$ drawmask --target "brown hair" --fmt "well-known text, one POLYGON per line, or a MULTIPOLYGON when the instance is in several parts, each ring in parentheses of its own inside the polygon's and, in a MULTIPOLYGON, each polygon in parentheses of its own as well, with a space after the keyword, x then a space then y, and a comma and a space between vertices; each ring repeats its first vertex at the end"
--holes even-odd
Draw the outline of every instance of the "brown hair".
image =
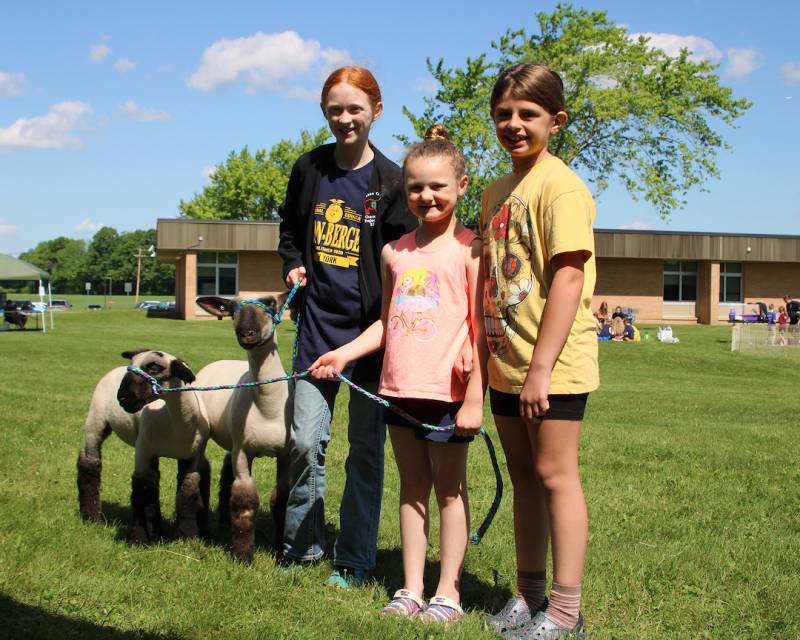
POLYGON ((522 62, 507 68, 500 73, 493 87, 490 100, 490 114, 494 119, 494 112, 497 104, 507 93, 515 98, 534 102, 547 110, 552 116, 561 111, 566 111, 564 95, 564 86, 561 77, 546 65, 541 63, 530 63, 522 62))
POLYGON ((404 172, 409 160, 420 158, 434 158, 443 157, 449 160, 458 179, 465 174, 465 160, 461 151, 450 139, 449 132, 443 124, 433 124, 425 133, 424 140, 413 145, 409 148, 403 163, 404 172))
POLYGON ((346 66, 335 70, 328 77, 323 86, 321 94, 321 101, 324 106, 329 92, 334 85, 341 83, 346 83, 364 92, 368 97, 372 108, 375 109, 378 103, 381 102, 381 94, 379 86, 374 76, 368 69, 358 66, 346 66))

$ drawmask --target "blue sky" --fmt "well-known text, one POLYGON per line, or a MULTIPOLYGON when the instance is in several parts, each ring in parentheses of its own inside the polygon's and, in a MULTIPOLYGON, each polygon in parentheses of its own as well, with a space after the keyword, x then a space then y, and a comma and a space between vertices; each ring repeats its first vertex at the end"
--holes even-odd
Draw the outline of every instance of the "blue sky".
MULTIPOLYGON (((17 254, 58 235, 88 239, 103 224, 122 230, 154 227, 157 218, 177 216, 177 203, 203 189, 208 171, 233 149, 268 147, 281 138, 295 138, 300 130, 323 126, 317 96, 325 71, 348 60, 371 67, 384 93, 385 115, 373 129, 373 140, 394 159, 402 153, 392 134, 412 132, 400 108, 419 112, 433 82, 426 70, 426 56, 455 67, 484 51, 511 26, 535 30, 534 11, 552 9, 556 3, 506 0, 496 10, 487 2, 396 2, 392 3, 262 2, 136 2, 6 3, 0 12, 0 252, 17 254)), ((598 201, 597 227, 787 234, 800 234, 800 168, 797 157, 800 140, 800 52, 796 30, 800 20, 800 3, 786 1, 721 3, 702 0, 676 0, 670 3, 586 2, 580 6, 604 10, 633 33, 649 33, 667 51, 688 45, 696 54, 719 63, 725 83, 754 104, 737 129, 723 128, 732 149, 719 155, 720 178, 689 194, 687 207, 665 224, 648 204, 634 202, 614 184, 598 201)))

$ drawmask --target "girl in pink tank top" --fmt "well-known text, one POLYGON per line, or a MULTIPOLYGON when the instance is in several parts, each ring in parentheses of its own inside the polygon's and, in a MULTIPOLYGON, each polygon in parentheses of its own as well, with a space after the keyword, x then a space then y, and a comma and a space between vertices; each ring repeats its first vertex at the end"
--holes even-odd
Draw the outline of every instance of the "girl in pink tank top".
POLYGON ((409 208, 422 222, 418 229, 385 246, 382 252, 383 286, 382 317, 353 341, 320 357, 309 369, 315 378, 331 378, 349 362, 385 347, 379 393, 424 423, 452 427, 449 431, 429 432, 415 427, 387 411, 391 441, 400 477, 400 519, 405 583, 381 613, 418 618, 426 622, 441 623, 455 620, 463 616, 458 588, 469 536, 466 472, 468 444, 478 432, 482 424, 487 360, 483 323, 482 297, 481 240, 454 217, 458 197, 464 194, 468 181, 463 157, 440 124, 429 128, 424 141, 410 148, 403 169, 409 208), (432 488, 440 506, 440 577, 433 599, 425 602, 423 581, 429 515, 428 506, 432 488), (474 370, 467 383, 454 374, 454 364, 466 337, 472 336, 474 370))

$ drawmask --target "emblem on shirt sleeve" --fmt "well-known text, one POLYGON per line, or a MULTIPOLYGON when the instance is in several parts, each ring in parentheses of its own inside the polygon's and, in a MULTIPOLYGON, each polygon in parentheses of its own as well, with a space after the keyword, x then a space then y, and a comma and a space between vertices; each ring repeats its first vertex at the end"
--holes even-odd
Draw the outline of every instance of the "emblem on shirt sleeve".
POLYGON ((379 203, 381 199, 381 194, 378 192, 371 192, 366 194, 364 201, 364 222, 371 226, 375 225, 378 208, 379 203))

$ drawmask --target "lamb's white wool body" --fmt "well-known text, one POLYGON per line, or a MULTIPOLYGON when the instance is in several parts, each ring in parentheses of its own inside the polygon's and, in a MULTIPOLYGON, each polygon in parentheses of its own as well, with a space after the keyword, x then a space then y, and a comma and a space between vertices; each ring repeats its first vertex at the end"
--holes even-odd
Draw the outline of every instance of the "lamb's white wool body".
MULTIPOLYGON (((260 501, 250 471, 253 459, 266 456, 278 458, 276 485, 271 501, 276 522, 276 546, 282 538, 283 517, 288 489, 288 460, 287 455, 292 414, 291 386, 286 380, 266 385, 209 392, 205 401, 211 427, 211 438, 222 447, 231 451, 232 478, 231 509, 234 555, 243 560, 251 561, 253 552, 255 515, 260 501)), ((239 306, 236 301, 211 296, 198 299, 199 306, 220 317, 231 315, 239 344, 247 351, 247 361, 224 360, 209 364, 198 373, 196 384, 200 386, 240 383, 283 377, 286 373, 279 356, 272 315, 256 305, 239 306)), ((220 491, 221 501, 224 490, 222 479, 220 491)))
MULTIPOLYGON (((149 542, 158 531, 160 523, 158 459, 164 457, 177 459, 179 470, 176 510, 178 518, 178 535, 189 537, 207 531, 209 468, 205 456, 205 448, 210 435, 210 425, 203 401, 195 392, 166 393, 157 398, 149 381, 119 366, 104 376, 95 388, 84 429, 85 445, 78 458, 78 484, 81 515, 88 520, 100 519, 100 498, 101 444, 112 432, 136 449, 132 483, 132 503, 134 519, 132 537, 135 542, 149 542)), ((179 387, 194 380, 194 375, 184 361, 161 351, 143 350, 123 353, 134 364, 155 378, 165 388, 179 387)))
POLYGON ((108 434, 108 428, 128 445, 134 446, 138 435, 139 427, 139 415, 126 412, 120 405, 117 399, 117 393, 121 382, 127 371, 126 367, 116 367, 103 376, 94 389, 84 426, 85 450, 87 457, 99 460, 101 456, 101 446, 108 434))
MULTIPOLYGON (((273 457, 281 453, 286 445, 291 412, 289 384, 285 382, 251 388, 207 392, 205 403, 211 427, 211 437, 218 445, 227 450, 232 450, 234 438, 238 441, 247 457, 273 457)), ((213 362, 200 370, 195 384, 202 386, 217 384, 239 384, 285 376, 285 371, 278 358, 273 356, 264 349, 247 351, 248 361, 225 360, 213 362)))
MULTIPOLYGON (((203 455, 210 435, 210 424, 204 402, 195 391, 164 393, 137 412, 139 427, 135 444, 136 454, 135 473, 145 473, 148 468, 153 457, 187 460, 203 455)), ((171 377, 163 386, 168 388, 184 386, 184 381, 177 377, 171 377)), ((133 364, 137 364, 142 355, 133 358, 133 364)))

